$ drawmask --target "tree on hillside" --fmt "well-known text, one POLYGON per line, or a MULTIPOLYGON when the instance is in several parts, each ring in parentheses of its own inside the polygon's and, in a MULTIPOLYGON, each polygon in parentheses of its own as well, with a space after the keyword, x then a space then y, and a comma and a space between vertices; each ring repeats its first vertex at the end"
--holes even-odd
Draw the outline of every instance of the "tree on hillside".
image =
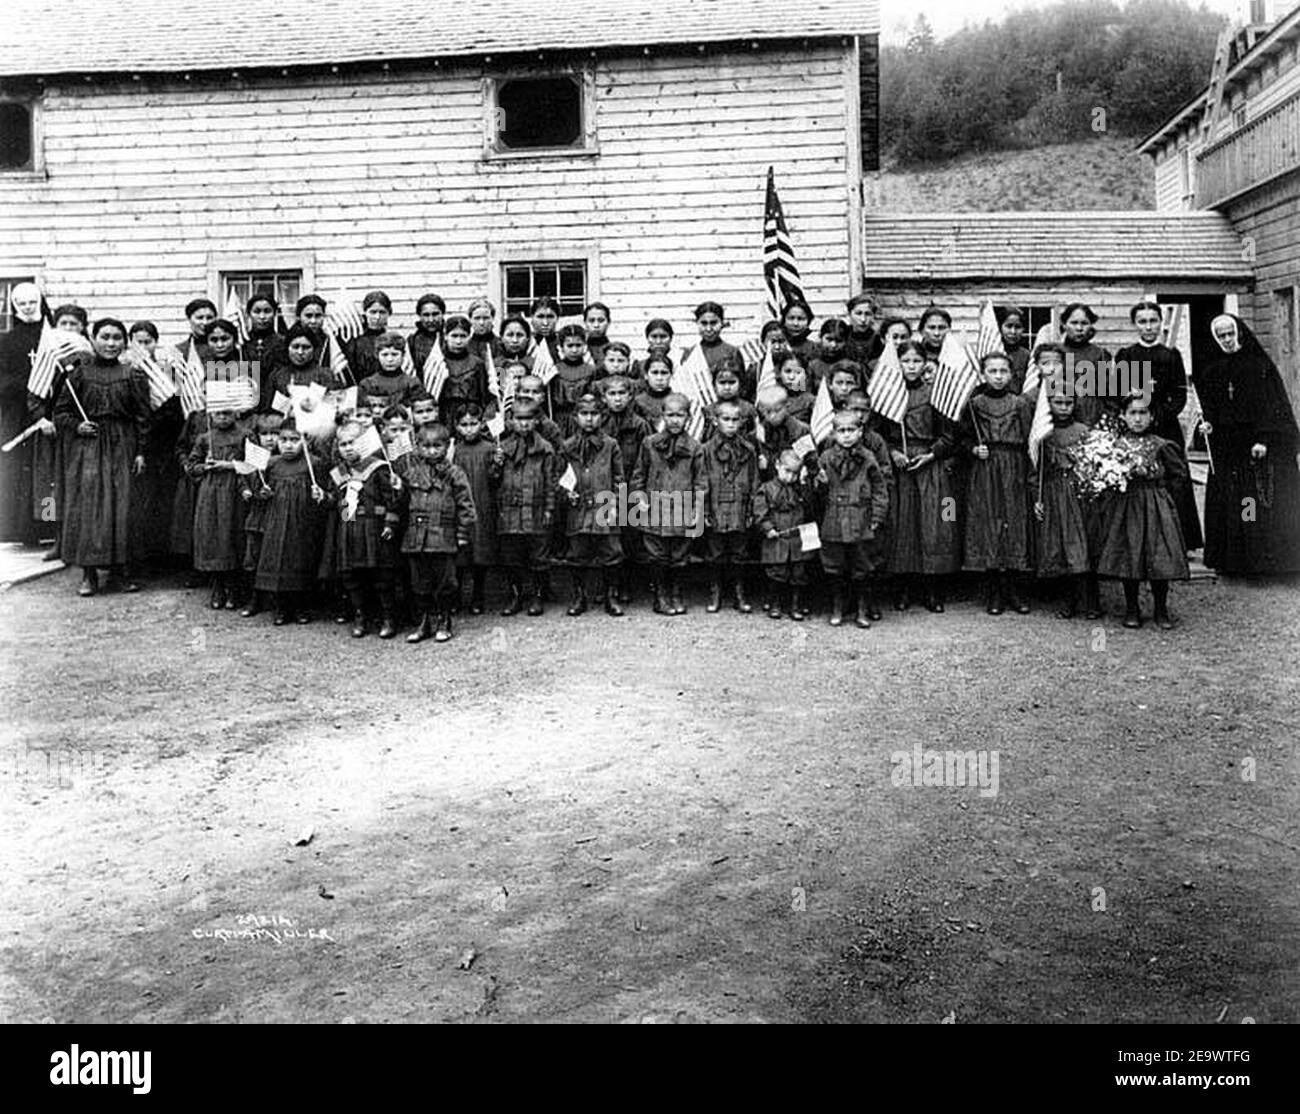
POLYGON ((1065 0, 1050 7, 1017 12, 1001 21, 968 28, 938 43, 923 15, 918 16, 904 48, 886 48, 882 57, 881 113, 883 146, 903 164, 943 160, 959 154, 1065 142, 1092 135, 1102 119, 1108 133, 1144 135, 1188 100, 1206 83, 1222 18, 1183 0, 1130 0, 1124 8, 1108 0, 1065 0))

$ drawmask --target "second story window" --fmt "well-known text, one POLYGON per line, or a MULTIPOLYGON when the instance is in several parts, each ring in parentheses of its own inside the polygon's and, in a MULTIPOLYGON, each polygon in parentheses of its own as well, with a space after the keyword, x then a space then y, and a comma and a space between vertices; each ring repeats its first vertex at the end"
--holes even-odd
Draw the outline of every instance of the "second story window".
POLYGON ((0 172, 30 172, 37 170, 36 101, 27 99, 2 99, 0 103, 0 172))
POLYGON ((503 158, 594 153, 594 80, 589 72, 507 75, 485 79, 485 107, 488 113, 485 155, 490 158, 503 158))

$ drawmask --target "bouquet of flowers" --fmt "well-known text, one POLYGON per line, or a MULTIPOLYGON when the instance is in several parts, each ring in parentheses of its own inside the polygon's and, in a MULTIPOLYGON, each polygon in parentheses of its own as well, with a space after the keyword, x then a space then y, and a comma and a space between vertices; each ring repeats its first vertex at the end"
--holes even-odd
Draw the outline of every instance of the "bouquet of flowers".
POLYGON ((1143 464, 1143 455, 1110 425, 1105 422, 1092 430, 1071 451, 1075 483, 1082 499, 1094 500, 1109 491, 1126 491, 1131 477, 1143 464))

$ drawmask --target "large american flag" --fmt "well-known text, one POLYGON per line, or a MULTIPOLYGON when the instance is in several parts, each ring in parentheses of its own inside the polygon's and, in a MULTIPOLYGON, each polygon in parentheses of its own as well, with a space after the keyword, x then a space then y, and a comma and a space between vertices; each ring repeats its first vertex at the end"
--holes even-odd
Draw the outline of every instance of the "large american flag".
POLYGON ((979 375, 968 347, 950 330, 945 336, 938 360, 938 365, 932 388, 931 404, 943 414, 956 421, 978 383, 979 375))
POLYGON ((326 332, 341 342, 345 342, 361 334, 364 330, 364 319, 358 306, 354 303, 348 303, 343 306, 328 310, 325 318, 324 327, 326 332))
POLYGON ((763 262, 765 283, 767 290, 767 305, 770 317, 776 319, 788 303, 805 301, 800 278, 782 207, 775 187, 773 167, 769 167, 766 188, 765 212, 763 230, 763 262))

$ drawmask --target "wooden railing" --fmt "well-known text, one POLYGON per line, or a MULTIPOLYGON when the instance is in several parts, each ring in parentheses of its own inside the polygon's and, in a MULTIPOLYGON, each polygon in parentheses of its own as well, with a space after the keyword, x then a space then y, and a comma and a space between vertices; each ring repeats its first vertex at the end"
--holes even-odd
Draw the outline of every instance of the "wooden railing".
POLYGON ((1300 168, 1300 92, 1209 147, 1197 155, 1196 182, 1196 203, 1198 208, 1208 208, 1288 171, 1300 168))

